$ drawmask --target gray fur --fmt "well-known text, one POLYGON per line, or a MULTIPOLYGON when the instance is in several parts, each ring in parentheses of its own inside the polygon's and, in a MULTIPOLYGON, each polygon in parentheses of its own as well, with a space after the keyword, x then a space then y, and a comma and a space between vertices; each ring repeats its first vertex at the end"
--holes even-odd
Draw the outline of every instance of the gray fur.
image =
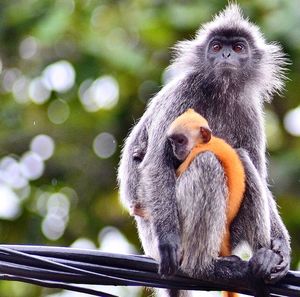
POLYGON ((223 170, 219 162, 211 152, 205 152, 197 157, 188 169, 178 179, 176 186, 176 195, 179 215, 181 239, 184 256, 181 266, 182 271, 191 276, 197 277, 201 274, 205 273, 212 264, 213 260, 218 257, 220 249, 222 237, 225 231, 226 213, 226 206, 227 188, 224 182, 225 179, 223 170), (215 187, 216 182, 219 186, 215 187))
MULTIPOLYGON (((149 222, 137 217, 137 226, 145 252, 159 261, 161 273, 168 275, 176 271, 183 250, 182 270, 192 276, 203 276, 209 279, 219 279, 223 281, 250 276, 252 271, 259 271, 259 276, 268 279, 278 279, 287 272, 290 256, 289 237, 279 215, 273 198, 267 186, 266 153, 262 108, 264 100, 270 100, 272 94, 281 90, 283 86, 283 69, 285 59, 280 47, 272 43, 267 44, 258 28, 244 19, 237 5, 230 5, 213 20, 202 27, 194 40, 181 42, 177 47, 177 57, 172 66, 179 74, 159 92, 151 101, 141 119, 135 126, 126 140, 121 159, 118 175, 121 201, 127 207, 138 201, 145 205, 150 212, 149 222), (171 150, 167 141, 166 132, 171 122, 188 108, 193 108, 207 119, 214 135, 223 138, 234 148, 240 148, 240 155, 245 167, 247 178, 247 188, 241 210, 231 226, 232 242, 233 246, 246 239, 255 253, 249 264, 236 258, 217 258, 222 233, 224 229, 225 204, 226 196, 224 173, 220 165, 210 153, 198 155, 184 175, 176 180, 171 150), (229 29, 236 29, 250 35, 253 58, 250 65, 236 76, 218 76, 205 61, 203 57, 208 37, 215 32, 229 29), (133 152, 141 145, 146 147, 144 158, 141 162, 133 159, 133 152), (266 263, 267 259, 273 259, 271 264, 275 267, 282 260, 282 268, 276 273, 271 271, 270 261, 266 263), (278 256, 271 257, 273 253, 282 257, 279 262, 278 256), (267 252, 270 257, 264 257, 267 252)), ((169 296, 177 296, 173 291, 169 296)))

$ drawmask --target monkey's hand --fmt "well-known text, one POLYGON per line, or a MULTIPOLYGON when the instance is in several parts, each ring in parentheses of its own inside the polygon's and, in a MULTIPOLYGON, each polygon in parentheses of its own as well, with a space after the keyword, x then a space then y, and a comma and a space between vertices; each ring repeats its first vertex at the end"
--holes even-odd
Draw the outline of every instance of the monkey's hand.
POLYGON ((170 233, 163 238, 159 240, 159 242, 158 247, 160 256, 159 271, 158 271, 161 276, 164 277, 170 276, 176 273, 179 267, 181 261, 182 255, 182 251, 180 243, 180 239, 178 235, 173 233, 174 234, 170 233))
POLYGON ((281 259, 280 263, 275 266, 272 270, 272 272, 268 281, 269 282, 275 282, 279 280, 285 276, 290 268, 290 252, 289 248, 283 248, 282 241, 282 240, 278 238, 272 240, 272 251, 279 255, 281 259))
POLYGON ((141 205, 143 204, 136 202, 138 203, 133 203, 130 205, 129 212, 131 216, 138 216, 146 220, 149 220, 150 216, 150 215, 146 208, 141 205))
POLYGON ((274 283, 278 281, 288 273, 290 262, 290 256, 289 252, 282 248, 282 241, 279 239, 273 239, 271 249, 263 248, 259 249, 253 256, 250 260, 249 264, 253 274, 258 278, 262 278, 265 282, 270 283, 274 283))

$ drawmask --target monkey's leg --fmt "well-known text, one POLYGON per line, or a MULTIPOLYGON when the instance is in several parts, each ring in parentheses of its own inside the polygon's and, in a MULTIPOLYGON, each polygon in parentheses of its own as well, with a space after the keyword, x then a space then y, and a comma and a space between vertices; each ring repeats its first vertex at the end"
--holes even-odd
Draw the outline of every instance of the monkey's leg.
POLYGON ((290 258, 290 246, 288 233, 278 213, 276 204, 266 184, 261 179, 257 171, 245 150, 239 149, 238 151, 245 168, 247 179, 247 187, 243 204, 239 214, 234 222, 232 227, 233 235, 237 235, 234 241, 238 242, 238 237, 242 237, 246 234, 245 240, 247 240, 254 250, 254 254, 249 263, 254 274, 258 278, 262 278, 268 282, 276 282, 286 274, 289 268, 290 258))

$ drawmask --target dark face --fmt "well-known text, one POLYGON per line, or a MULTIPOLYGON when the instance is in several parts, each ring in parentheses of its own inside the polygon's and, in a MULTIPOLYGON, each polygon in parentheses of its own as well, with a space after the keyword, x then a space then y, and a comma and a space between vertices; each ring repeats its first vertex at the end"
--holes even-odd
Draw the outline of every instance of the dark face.
POLYGON ((216 35, 209 40, 208 45, 206 51, 206 57, 211 67, 217 71, 232 73, 238 72, 241 69, 246 68, 251 58, 251 51, 248 41, 243 37, 230 37, 226 36, 216 35))
POLYGON ((171 144, 173 152, 176 158, 181 161, 185 160, 190 151, 188 138, 185 135, 181 134, 172 134, 174 135, 170 135, 168 138, 171 144))

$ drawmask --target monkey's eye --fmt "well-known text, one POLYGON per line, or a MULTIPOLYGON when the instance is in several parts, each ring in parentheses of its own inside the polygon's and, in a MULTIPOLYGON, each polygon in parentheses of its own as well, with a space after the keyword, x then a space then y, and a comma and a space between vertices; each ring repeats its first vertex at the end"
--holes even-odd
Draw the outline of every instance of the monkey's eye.
POLYGON ((217 42, 213 42, 211 47, 214 52, 219 52, 222 48, 222 47, 221 43, 217 42))
POLYGON ((188 141, 186 137, 184 135, 180 134, 177 134, 173 135, 170 137, 169 138, 172 144, 173 143, 175 145, 185 145, 188 141))
POLYGON ((244 45, 240 43, 237 43, 233 45, 233 50, 237 53, 238 53, 242 52, 245 48, 245 46, 244 45))
POLYGON ((186 140, 184 137, 178 137, 176 140, 177 143, 183 145, 181 144, 185 144, 186 140))

